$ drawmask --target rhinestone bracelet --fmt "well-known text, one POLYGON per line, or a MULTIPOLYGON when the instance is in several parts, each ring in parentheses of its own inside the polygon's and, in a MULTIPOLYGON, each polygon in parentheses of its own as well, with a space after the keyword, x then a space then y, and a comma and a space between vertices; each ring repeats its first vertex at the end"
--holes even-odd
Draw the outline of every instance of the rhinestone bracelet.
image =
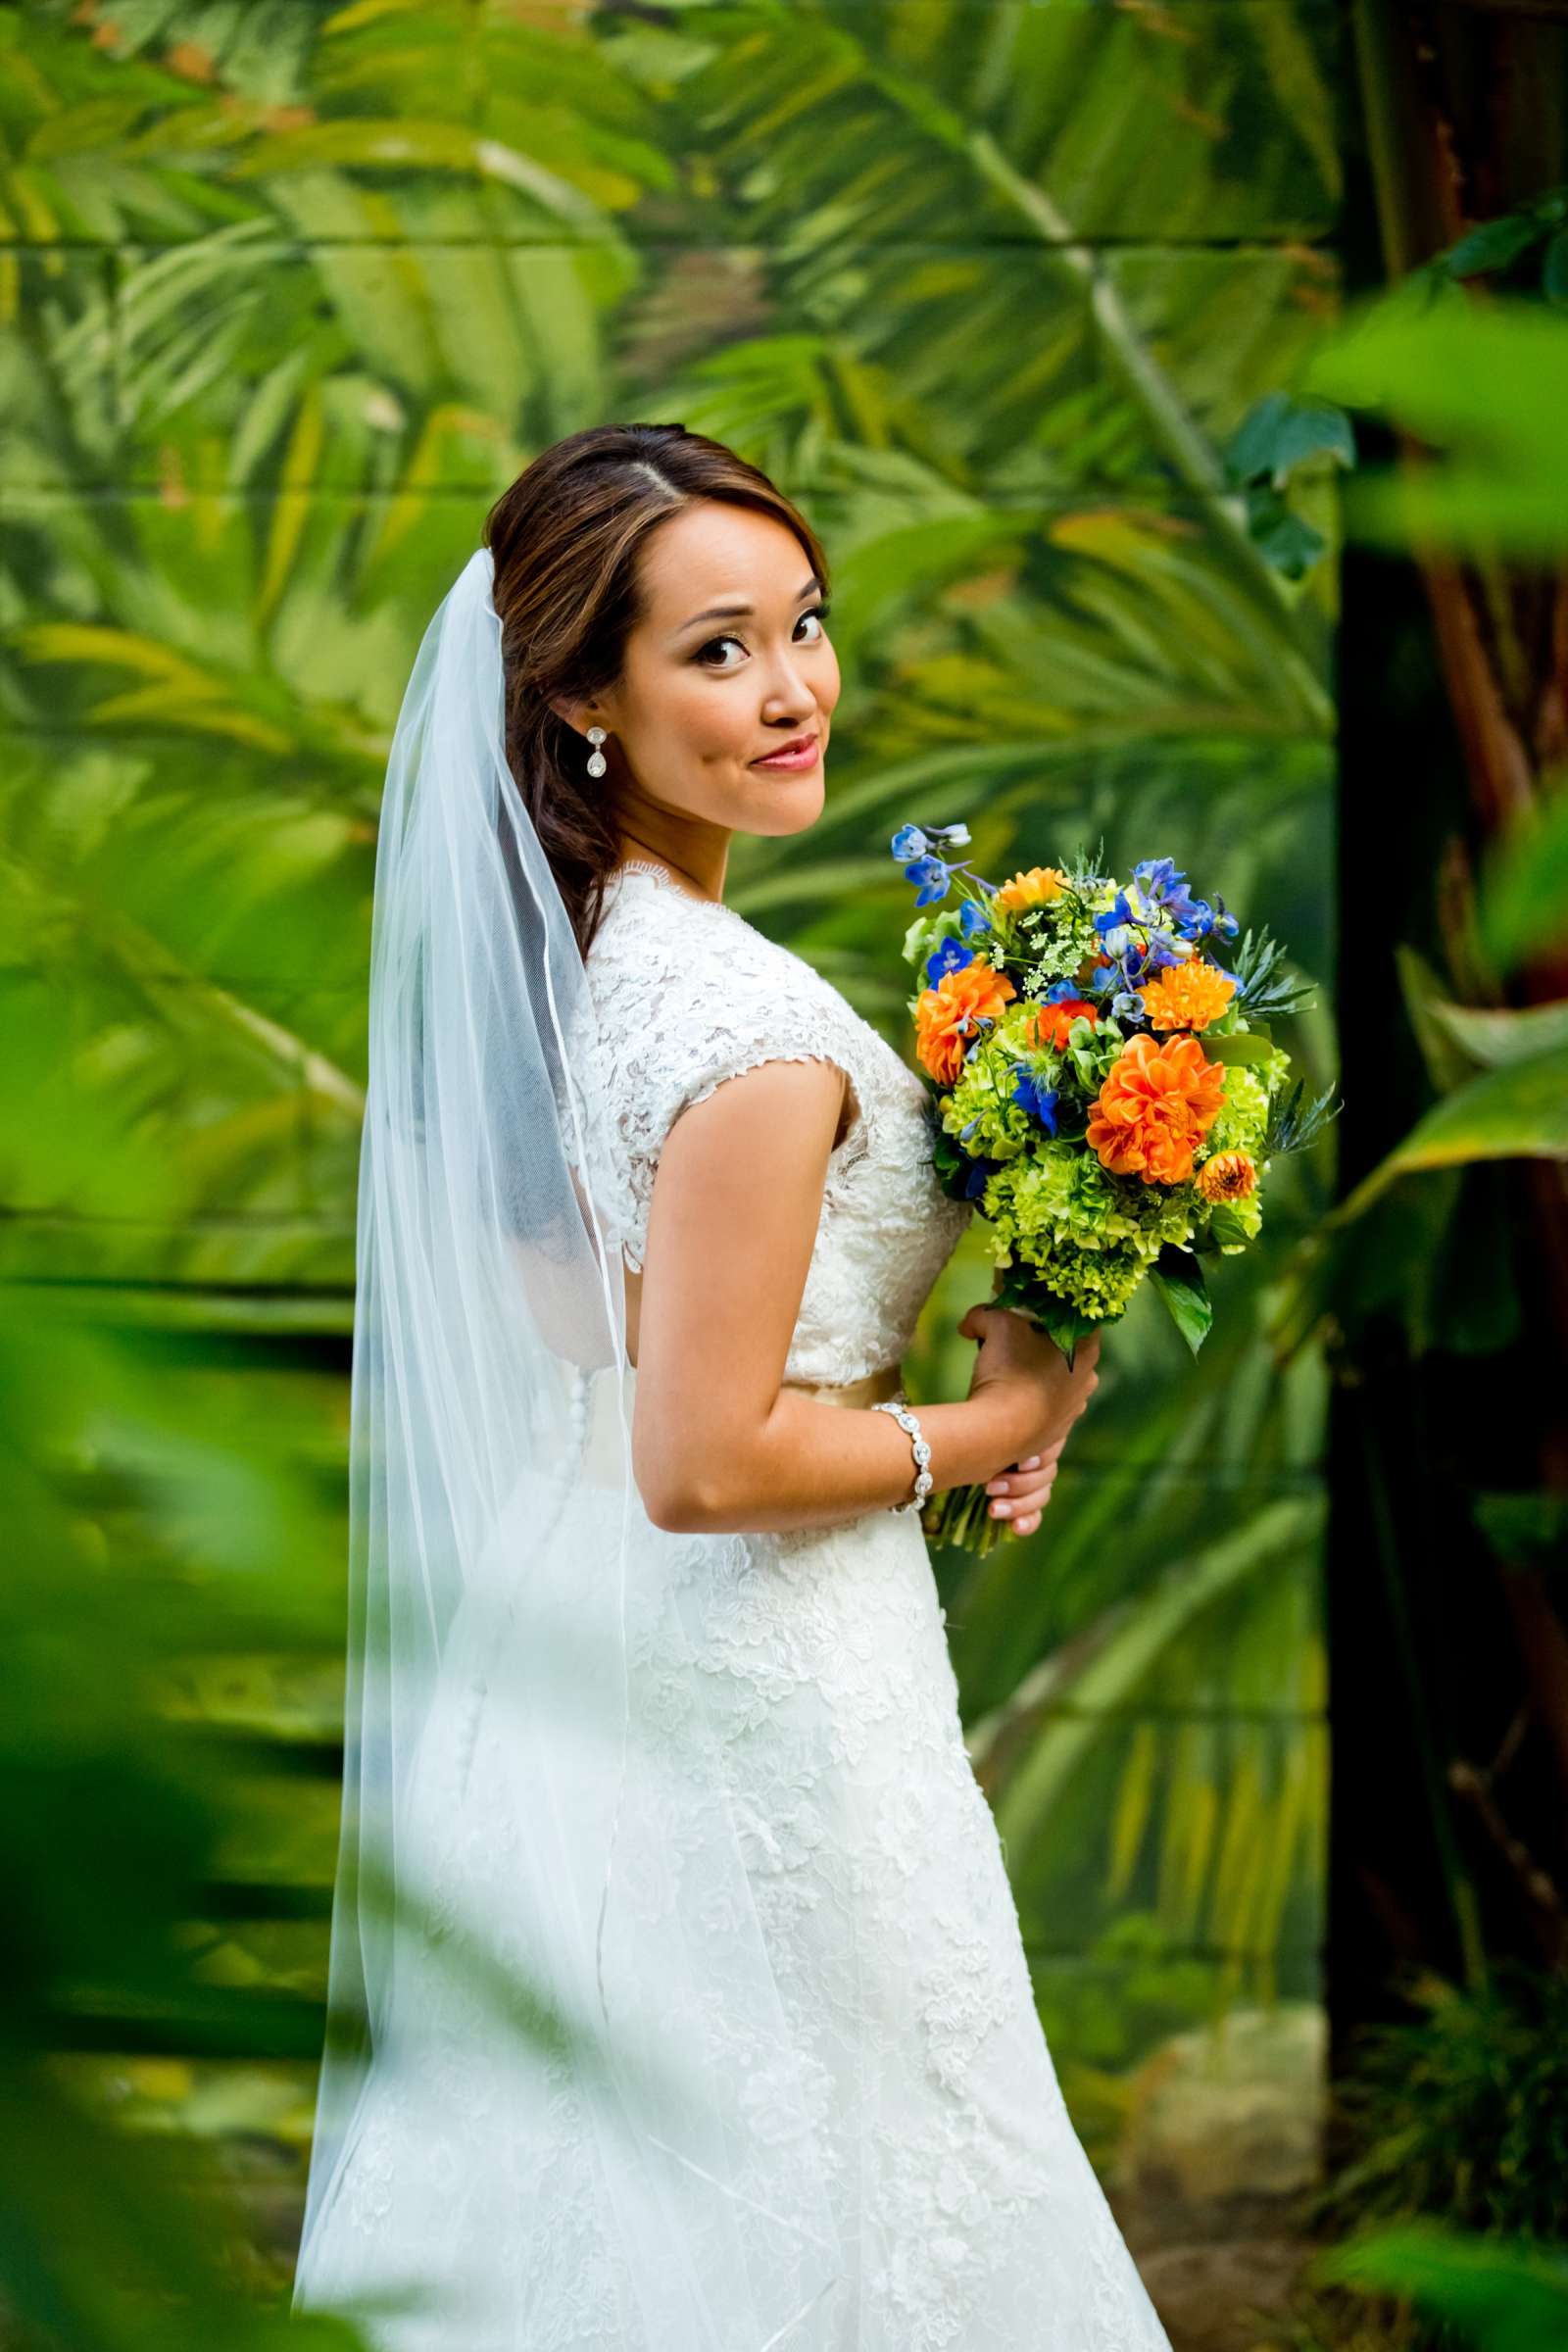
POLYGON ((924 1437, 916 1415, 905 1403, 883 1399, 872 1405, 870 1409, 886 1411, 893 1416, 911 1439, 916 1475, 912 1496, 889 1507, 898 1515, 920 1510, 934 1484, 928 1465, 931 1448, 924 1437))

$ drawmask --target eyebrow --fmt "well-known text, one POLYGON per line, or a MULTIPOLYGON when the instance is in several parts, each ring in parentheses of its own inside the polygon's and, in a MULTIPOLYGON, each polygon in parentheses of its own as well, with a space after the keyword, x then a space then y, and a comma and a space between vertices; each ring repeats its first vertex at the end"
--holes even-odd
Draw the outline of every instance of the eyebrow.
MULTIPOLYGON (((709 609, 689 618, 675 634, 681 633, 700 622, 719 618, 753 616, 756 608, 746 603, 733 602, 709 609)), ((796 603, 803 602, 808 596, 821 590, 821 582, 814 573, 797 593, 796 603)))

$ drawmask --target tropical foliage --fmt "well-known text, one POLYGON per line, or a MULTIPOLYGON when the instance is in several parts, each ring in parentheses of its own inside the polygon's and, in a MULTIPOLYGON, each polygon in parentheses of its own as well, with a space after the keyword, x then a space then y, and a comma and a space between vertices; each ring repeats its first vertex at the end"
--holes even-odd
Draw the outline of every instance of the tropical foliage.
MULTIPOLYGON (((378 795, 392 721, 419 629, 474 543, 483 509, 537 448, 594 416, 673 416, 733 443, 802 500, 830 550, 843 688, 827 814, 805 840, 735 845, 732 901, 810 957, 901 1044, 903 1009, 883 946, 904 903, 884 843, 902 816, 966 814, 987 871, 1028 839, 1102 837, 1111 862, 1167 851, 1267 921, 1320 985, 1330 972, 1334 449, 1311 451, 1264 498, 1234 439, 1261 397, 1292 378, 1335 305, 1337 9, 1320 0, 1184 0, 1181 10, 1079 0, 738 0, 577 11, 479 0, 47 0, 0 19, 0 387, 8 416, 0 593, 7 1013, 0 1116, 8 1399, 38 1494, 13 1649, 40 1679, 22 1720, 60 1763, 17 1874, 29 1914, 48 1921, 91 1881, 104 1943, 138 1954, 91 1994, 68 1941, 52 1942, 28 2035, 80 2056, 85 2110, 216 2134, 252 2202, 258 2275, 285 2278, 311 2085, 310 2031, 259 1995, 320 1997, 341 1654, 342 1478, 368 912, 378 795), (115 1845, 82 1756, 152 1823, 107 1882, 82 1857, 115 1845), (62 1633, 102 1644, 86 1699, 71 1698, 62 1633), (213 2006, 169 1957, 177 1950, 258 2002, 213 2006), (191 1794, 185 1755, 221 1758, 191 1794)), ((1264 1339, 1285 1262, 1332 1198, 1329 1139, 1281 1168, 1266 1248, 1226 1264, 1223 1311, 1197 1366, 1154 1302, 1134 1301, 1037 1539, 985 1561, 938 1560, 973 1754, 998 1812, 1049 2033, 1096 2157, 1132 2163, 1123 2086, 1181 2029, 1250 2004, 1317 2004, 1326 1773, 1319 1599, 1323 1374, 1310 1348, 1276 1363, 1264 1339)), ((990 1277, 971 1250, 939 1288, 910 1373, 915 1395, 962 1394, 970 1357, 954 1325, 990 1277)), ((11 2287, 30 2317, 108 2345, 145 2340, 107 2286, 85 2320, 43 2268, 11 2287)), ((1336 1073, 1323 988, 1290 1044, 1315 1091, 1336 1073)))

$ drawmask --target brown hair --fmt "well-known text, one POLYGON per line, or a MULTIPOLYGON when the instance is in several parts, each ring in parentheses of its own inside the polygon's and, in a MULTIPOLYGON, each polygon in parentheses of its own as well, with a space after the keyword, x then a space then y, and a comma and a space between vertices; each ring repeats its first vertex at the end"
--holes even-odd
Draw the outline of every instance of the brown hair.
POLYGON ((502 625, 507 753, 511 771, 568 909, 580 954, 586 958, 602 915, 605 882, 620 853, 601 779, 586 774, 587 741, 551 709, 551 698, 589 701, 613 684, 620 674, 627 635, 642 614, 637 558, 659 523, 698 499, 717 500, 772 514, 797 535, 825 590, 829 584, 824 553, 808 521, 763 473, 726 447, 678 423, 604 423, 564 437, 538 454, 488 512, 481 536, 494 558, 493 601, 502 625))

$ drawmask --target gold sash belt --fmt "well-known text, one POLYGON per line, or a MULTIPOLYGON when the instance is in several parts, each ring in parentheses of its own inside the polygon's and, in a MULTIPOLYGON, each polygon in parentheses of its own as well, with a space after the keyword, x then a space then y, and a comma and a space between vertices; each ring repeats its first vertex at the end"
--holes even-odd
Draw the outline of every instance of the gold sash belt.
POLYGON ((786 1380, 781 1385, 785 1388, 813 1396, 820 1401, 843 1406, 868 1407, 876 1401, 904 1396, 903 1363, 896 1361, 860 1379, 845 1384, 832 1384, 786 1380))

